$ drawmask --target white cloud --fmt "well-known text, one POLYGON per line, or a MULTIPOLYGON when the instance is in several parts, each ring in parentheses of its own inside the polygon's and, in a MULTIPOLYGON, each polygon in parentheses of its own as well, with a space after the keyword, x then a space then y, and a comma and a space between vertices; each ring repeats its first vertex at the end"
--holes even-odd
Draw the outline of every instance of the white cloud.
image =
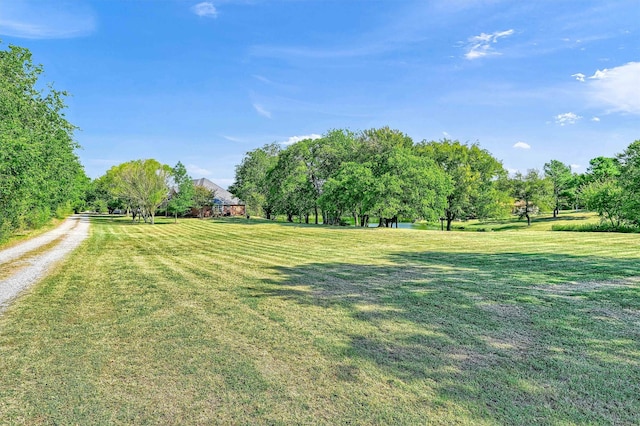
POLYGON ((185 166, 187 170, 187 171, 192 178, 196 178, 199 176, 209 176, 213 173, 209 170, 205 169, 193 164, 189 164, 185 166))
POLYGON ((242 139, 235 137, 223 135, 221 135, 223 138, 229 141, 234 142, 242 142, 242 139))
POLYGON ((591 121, 595 122, 599 122, 602 120, 599 117, 595 116, 591 118, 591 121))
POLYGON ((597 70, 589 79, 589 95, 593 101, 599 104, 603 104, 608 107, 614 112, 621 112, 640 115, 640 62, 630 62, 622 66, 601 70, 597 70))
POLYGON ((285 141, 280 143, 283 145, 290 145, 303 140, 308 139, 318 139, 322 137, 321 135, 317 134, 309 134, 311 135, 294 136, 290 137, 285 141))
POLYGON ((267 118, 271 118, 272 117, 271 112, 265 109, 262 105, 255 103, 252 104, 258 114, 267 118))
POLYGON ((2 2, 0 17, 0 35, 5 35, 13 37, 31 39, 56 39, 80 37, 88 35, 94 32, 97 26, 95 20, 93 11, 85 4, 76 1, 64 2, 45 2, 30 0, 2 2))
POLYGON ((571 76, 571 77, 575 77, 577 81, 584 82, 585 82, 585 77, 587 76, 581 73, 577 73, 572 75, 571 76))
POLYGON ((471 60, 490 55, 498 55, 500 54, 493 49, 491 45, 497 43, 498 39, 512 35, 515 31, 512 29, 504 31, 496 32, 490 34, 482 33, 480 35, 468 38, 467 53, 464 55, 466 59, 471 60))
POLYGON ((574 124, 582 118, 582 117, 572 112, 568 112, 568 113, 559 114, 554 117, 556 124, 558 124, 562 126, 564 126, 568 124, 574 124))
POLYGON ((531 148, 531 146, 525 142, 519 141, 513 145, 513 148, 527 150, 531 148))
POLYGON ((451 139, 451 136, 448 132, 444 131, 442 133, 445 138, 450 139, 451 139))
POLYGON ((578 169, 579 169, 583 166, 576 164, 571 164, 570 166, 572 171, 578 169))
POLYGON ((210 2, 202 2, 192 6, 191 10, 197 15, 203 17, 209 17, 213 18, 217 17, 218 12, 214 5, 210 2))

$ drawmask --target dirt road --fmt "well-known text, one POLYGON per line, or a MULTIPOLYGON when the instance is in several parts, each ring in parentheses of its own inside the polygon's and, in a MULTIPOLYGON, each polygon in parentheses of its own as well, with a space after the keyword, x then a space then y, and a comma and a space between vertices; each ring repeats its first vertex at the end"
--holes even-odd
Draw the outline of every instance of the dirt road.
POLYGON ((42 235, 7 249, 0 251, 0 313, 4 310, 21 292, 44 277, 53 265, 75 249, 89 234, 89 220, 88 216, 74 215, 66 220, 57 228, 42 235))

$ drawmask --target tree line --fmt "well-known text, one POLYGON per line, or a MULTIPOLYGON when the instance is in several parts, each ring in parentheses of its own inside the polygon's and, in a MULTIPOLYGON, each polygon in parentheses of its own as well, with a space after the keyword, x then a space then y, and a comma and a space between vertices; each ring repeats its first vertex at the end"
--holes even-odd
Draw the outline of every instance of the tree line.
POLYGON ((85 188, 89 181, 75 152, 78 146, 73 137, 75 126, 66 120, 64 112, 66 92, 53 89, 52 85, 45 86, 40 80, 43 70, 42 66, 34 64, 29 49, 9 45, 8 50, 0 50, 0 240, 7 238, 10 234, 19 229, 40 227, 55 215, 63 217, 71 212, 82 208, 85 188))
POLYGON ((450 140, 414 142, 410 137, 400 131, 384 127, 357 132, 346 130, 330 130, 322 138, 302 140, 286 147, 273 143, 246 153, 241 163, 236 168, 235 182, 229 188, 230 192, 246 202, 248 213, 269 218, 282 214, 290 221, 310 222, 332 224, 344 223, 343 218, 350 217, 357 226, 368 226, 371 219, 377 220, 378 226, 389 226, 399 219, 408 220, 444 221, 449 231, 454 220, 496 218, 516 213, 530 224, 532 215, 541 210, 552 210, 555 218, 561 209, 589 208, 596 211, 615 226, 638 226, 637 206, 640 201, 639 141, 633 142, 625 152, 615 157, 599 157, 592 160, 584 174, 573 173, 571 167, 557 160, 552 160, 544 165, 543 171, 533 169, 509 176, 501 162, 477 144, 468 144, 450 140))
MULTIPOLYGON (((640 227, 640 141, 636 141, 615 157, 595 157, 584 174, 573 173, 570 167, 555 159, 546 163, 542 172, 535 169, 509 176, 500 161, 478 145, 449 140, 416 142, 400 131, 385 127, 361 131, 331 130, 319 139, 306 139, 285 147, 275 142, 248 152, 236 169, 235 181, 228 190, 246 203, 247 213, 268 218, 283 215, 289 221, 341 224, 350 216, 356 226, 365 226, 375 220, 379 226, 390 226, 400 220, 444 221, 450 231, 452 222, 458 219, 499 218, 514 212, 531 223, 531 216, 542 209, 553 210, 555 217, 562 208, 586 208, 597 212, 610 228, 640 227)), ((152 159, 131 161, 115 166, 93 182, 87 177, 75 152, 79 147, 72 136, 77 128, 65 119, 65 93, 40 83, 43 67, 34 64, 28 49, 10 45, 7 50, 0 50, 0 241, 18 229, 38 227, 55 215, 62 217, 71 212, 87 209, 102 211, 126 210, 139 219, 153 223, 159 208, 176 217, 196 207, 202 217, 207 206, 213 206, 215 194, 203 187, 195 187, 181 162, 172 168, 152 159)))

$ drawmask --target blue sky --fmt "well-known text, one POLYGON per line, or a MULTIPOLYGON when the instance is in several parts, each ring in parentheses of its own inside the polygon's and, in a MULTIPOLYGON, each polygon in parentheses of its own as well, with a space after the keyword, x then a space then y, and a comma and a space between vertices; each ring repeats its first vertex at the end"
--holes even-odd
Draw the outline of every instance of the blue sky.
POLYGON ((0 35, 3 50, 9 43, 29 48, 45 69, 44 80, 69 93, 67 118, 81 129, 76 133, 81 161, 90 177, 98 177, 114 164, 138 158, 155 158, 170 165, 182 160, 194 178, 207 177, 226 187, 233 181, 234 169, 246 152, 270 142, 289 143, 302 137, 320 135, 333 128, 364 129, 388 125, 409 134, 415 141, 450 138, 482 145, 512 171, 538 167, 555 158, 583 173, 592 157, 615 155, 640 137, 640 2, 636 0, 541 0, 537 1, 461 0, 198 0, 0 0, 0 35))

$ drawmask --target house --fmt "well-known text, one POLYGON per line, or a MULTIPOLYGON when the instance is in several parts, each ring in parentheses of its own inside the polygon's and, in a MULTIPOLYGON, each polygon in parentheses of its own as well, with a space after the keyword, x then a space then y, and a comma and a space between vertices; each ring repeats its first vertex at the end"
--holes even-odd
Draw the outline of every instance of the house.
MULTIPOLYGON (((217 215, 218 216, 244 216, 246 213, 245 204, 228 191, 206 178, 202 178, 198 179, 194 179, 193 182, 195 186, 201 186, 215 192, 213 205, 213 209, 209 208, 205 209, 205 216, 217 215)), ((198 215, 197 211, 192 214, 198 215)))

